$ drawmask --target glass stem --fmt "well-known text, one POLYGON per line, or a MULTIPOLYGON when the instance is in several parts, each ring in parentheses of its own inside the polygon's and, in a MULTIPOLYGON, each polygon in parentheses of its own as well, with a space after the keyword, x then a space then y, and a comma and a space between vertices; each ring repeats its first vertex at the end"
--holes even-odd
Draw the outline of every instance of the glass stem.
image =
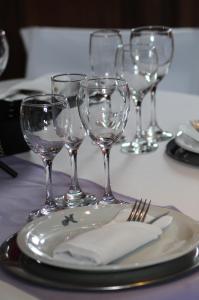
POLYGON ((136 133, 135 135, 136 139, 140 139, 142 136, 142 122, 141 107, 141 103, 142 103, 139 99, 136 104, 135 111, 136 109, 136 133))
POLYGON ((50 159, 42 158, 45 170, 46 180, 46 198, 45 205, 49 206, 53 206, 54 204, 53 194, 52 179, 52 160, 50 159))
POLYGON ((157 126, 156 110, 156 93, 157 87, 155 84, 151 90, 151 117, 150 126, 154 127, 153 128, 157 126))
POLYGON ((68 150, 69 152, 71 164, 71 181, 69 189, 69 194, 71 191, 71 193, 75 191, 76 192, 81 192, 80 186, 78 181, 77 166, 77 150, 75 149, 70 149, 68 150))
POLYGON ((104 162, 105 178, 105 191, 104 195, 106 198, 110 198, 110 199, 114 198, 113 194, 112 193, 110 182, 110 175, 109 160, 110 152, 110 148, 102 148, 102 152, 104 156, 104 162))

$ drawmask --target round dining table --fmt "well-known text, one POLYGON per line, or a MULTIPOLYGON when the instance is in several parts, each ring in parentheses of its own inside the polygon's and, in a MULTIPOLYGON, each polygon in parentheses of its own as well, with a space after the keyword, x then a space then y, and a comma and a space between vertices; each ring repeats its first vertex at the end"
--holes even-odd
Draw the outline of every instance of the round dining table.
MULTIPOLYGON (((199 167, 196 165, 177 160, 166 153, 167 146, 169 141, 159 143, 158 149, 153 152, 144 154, 137 155, 132 153, 122 153, 120 142, 112 146, 110 157, 110 170, 111 186, 118 198, 120 194, 131 198, 151 200, 153 205, 164 206, 171 206, 197 221, 199 221, 199 167)), ((21 279, 0 268, 0 280, 8 283, 12 286, 16 287, 37 299, 48 299, 93 300, 104 299, 109 300, 116 299, 128 300, 132 299, 137 300, 154 299, 152 300, 167 299, 188 299, 193 300, 199 298, 199 274, 196 270, 184 276, 181 276, 168 281, 151 285, 121 290, 103 291, 93 291, 95 292, 50 288, 44 287, 21 279)), ((192 120, 199 120, 199 96, 158 90, 157 95, 157 116, 159 124, 162 128, 173 133, 173 138, 175 138, 181 124, 187 124, 192 120)), ((10 186, 5 186, 8 175, 4 175, 2 171, 0 183, 3 193, 1 199, 0 213, 1 231, 1 244, 5 238, 19 230, 25 223, 27 211, 31 209, 28 201, 26 202, 20 190, 15 187, 15 197, 8 198, 12 188, 12 183, 9 179, 10 186), (7 218, 6 223, 4 216, 6 213, 7 218), (22 197, 23 199, 22 203, 19 202, 22 197), (5 200, 5 194, 8 200, 5 200), (9 213, 5 211, 10 209, 9 213)), ((78 177, 83 180, 97 184, 103 187, 105 183, 103 156, 98 146, 94 145, 88 136, 86 136, 78 152, 78 177)), ((71 168, 69 157, 67 150, 63 148, 53 161, 53 172, 59 174, 70 174, 71 168)), ((132 140, 135 133, 135 113, 133 104, 132 102, 127 125, 124 134, 127 140, 132 140)), ((11 156, 41 166, 42 162, 39 156, 30 151, 11 156)), ((142 113, 143 129, 146 129, 150 119, 150 98, 148 94, 143 101, 142 113)), ((67 190, 67 184, 60 190, 56 180, 53 184, 57 193, 67 190)), ((41 199, 32 199, 31 205, 38 208, 41 199)), ((38 184, 45 182, 43 177, 37 179, 38 184)), ((4 89, 7 85, 2 81, 1 85, 4 89)), ((23 300, 30 299, 25 294, 23 300)), ((28 175, 31 180, 31 173, 28 175)))

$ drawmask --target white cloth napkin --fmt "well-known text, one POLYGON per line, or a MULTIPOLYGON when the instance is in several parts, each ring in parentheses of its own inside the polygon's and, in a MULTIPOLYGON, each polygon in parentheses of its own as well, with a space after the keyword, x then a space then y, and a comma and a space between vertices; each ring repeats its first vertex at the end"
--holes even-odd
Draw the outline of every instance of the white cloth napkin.
MULTIPOLYGON (((29 80, 25 79, 13 85, 4 92, 0 94, 0 98, 4 99, 5 98, 13 93, 17 92, 21 90, 27 90, 34 91, 32 90, 40 91, 45 93, 49 93, 51 90, 51 81, 50 74, 47 74, 45 75, 32 80, 29 80)), ((17 96, 21 95, 20 94, 19 92, 17 96)))
MULTIPOLYGON (((124 221, 128 215, 127 209, 123 209, 116 217, 115 219, 99 228, 83 233, 58 245, 53 252, 53 258, 60 261, 84 265, 105 265, 129 253, 150 242, 159 238, 162 233, 162 230, 170 224, 172 220, 172 216, 167 216, 163 217, 153 224, 142 223, 138 222, 130 222, 124 221)), ((150 215, 147 219, 151 219, 150 215)))
POLYGON ((181 133, 185 134, 193 139, 198 142, 199 142, 199 131, 198 133, 196 129, 194 129, 194 127, 190 124, 183 124, 179 126, 179 130, 177 135, 179 134, 183 134, 181 133))

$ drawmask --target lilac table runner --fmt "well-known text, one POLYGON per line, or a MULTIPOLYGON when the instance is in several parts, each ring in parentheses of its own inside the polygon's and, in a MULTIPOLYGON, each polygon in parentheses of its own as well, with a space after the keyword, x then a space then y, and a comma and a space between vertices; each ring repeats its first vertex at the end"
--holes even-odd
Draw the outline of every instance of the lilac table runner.
MULTIPOLYGON (((45 197, 44 176, 44 172, 42 167, 12 156, 3 159, 3 161, 18 172, 18 177, 13 178, 0 169, 0 222, 1 226, 0 237, 0 244, 8 237, 20 229, 26 222, 27 215, 32 209, 39 208, 43 202, 45 197)), ((99 300, 106 299, 104 300, 121 299, 128 300, 132 299, 137 300, 153 299, 154 300, 179 299, 183 300, 188 299, 192 300, 199 299, 199 273, 197 272, 183 278, 159 285, 116 292, 82 292, 66 291, 54 289, 49 289, 31 284, 9 274, 0 269, 0 279, 12 284, 33 295, 39 299, 55 299, 60 300, 65 299, 76 300, 81 298, 81 300, 99 300)), ((53 172, 54 191, 56 195, 65 193, 70 179, 69 176, 60 172, 53 172)), ((103 193, 103 187, 86 180, 80 180, 80 184, 85 191, 95 193, 99 198, 103 193)), ((131 198, 119 195, 120 199, 131 202, 131 198)))

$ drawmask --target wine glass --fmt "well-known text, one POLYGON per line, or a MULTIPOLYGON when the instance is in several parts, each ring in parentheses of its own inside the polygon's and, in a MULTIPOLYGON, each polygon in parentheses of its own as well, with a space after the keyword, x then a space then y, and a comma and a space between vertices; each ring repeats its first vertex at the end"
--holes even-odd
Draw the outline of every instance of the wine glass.
POLYGON ((52 93, 60 94, 64 95, 67 99, 70 107, 70 122, 69 131, 65 141, 65 146, 68 151, 70 157, 72 174, 71 172, 71 180, 69 188, 66 194, 58 197, 59 201, 61 200, 68 207, 72 207, 88 205, 96 203, 96 196, 91 194, 87 193, 81 189, 78 179, 77 168, 77 154, 80 147, 82 143, 86 133, 81 122, 79 115, 77 104, 77 97, 79 90, 81 80, 85 79, 86 75, 82 74, 59 74, 52 76, 51 81, 52 93))
POLYGON ((135 44, 132 35, 132 45, 126 44, 123 46, 118 47, 116 58, 116 64, 117 74, 119 75, 127 81, 130 89, 131 98, 134 102, 136 114, 136 133, 134 138, 130 141, 124 142, 121 146, 121 151, 125 153, 130 153, 139 154, 153 151, 157 149, 158 145, 156 141, 148 141, 143 133, 142 128, 142 123, 141 108, 142 102, 145 96, 150 90, 156 79, 157 75, 158 58, 155 49, 144 43, 138 42, 139 40, 136 34, 136 42, 135 44))
POLYGON ((44 205, 40 208, 33 211, 29 214, 29 221, 37 217, 44 215, 48 215, 52 212, 59 210, 61 207, 56 202, 53 195, 51 170, 52 172, 52 162, 57 153, 61 150, 65 143, 66 135, 67 137, 70 122, 69 107, 68 103, 64 96, 60 95, 46 94, 41 94, 27 97, 22 101, 20 111, 20 119, 22 131, 26 142, 32 151, 39 154, 43 162, 46 176, 46 197, 44 205))
MULTIPOLYGON (((91 72, 91 76, 102 77, 116 77, 116 67, 115 62, 116 54, 118 46, 123 45, 122 37, 119 30, 115 29, 102 29, 94 31, 90 34, 89 47, 89 56, 91 72)), ((117 143, 121 143, 125 140, 125 136, 123 134, 117 142, 117 143)))
POLYGON ((113 76, 114 78, 116 73, 115 68, 115 56, 117 49, 118 46, 122 44, 122 37, 118 29, 102 29, 93 32, 90 34, 89 47, 89 56, 91 71, 92 76, 97 76, 108 77, 113 76))
POLYGON ((170 65, 172 61, 174 50, 174 40, 173 36, 172 29, 164 26, 148 26, 144 27, 139 27, 131 30, 131 36, 130 41, 135 33, 141 33, 144 40, 149 42, 151 46, 155 46, 158 56, 158 66, 157 79, 151 90, 151 118, 149 126, 146 132, 147 137, 152 141, 155 140, 160 141, 164 141, 169 139, 173 136, 172 133, 161 129, 157 122, 156 111, 156 93, 157 87, 160 82, 165 76, 168 73, 170 65))
POLYGON ((109 170, 109 160, 110 150, 112 146, 121 136, 125 127, 127 120, 129 109, 129 90, 126 81, 123 79, 103 77, 97 78, 89 78, 82 81, 81 80, 78 103, 80 117, 87 132, 90 137, 100 148, 104 156, 104 163, 106 182, 104 195, 100 203, 110 204, 113 203, 121 203, 117 198, 116 200, 111 190, 109 170))

